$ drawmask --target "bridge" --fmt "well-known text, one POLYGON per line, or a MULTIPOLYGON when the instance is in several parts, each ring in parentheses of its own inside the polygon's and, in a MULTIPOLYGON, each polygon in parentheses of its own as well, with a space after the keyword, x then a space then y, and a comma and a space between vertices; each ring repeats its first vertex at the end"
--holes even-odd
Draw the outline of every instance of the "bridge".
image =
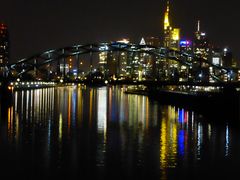
POLYGON ((168 86, 172 85, 199 86, 233 87, 235 88, 239 87, 239 70, 214 64, 206 59, 176 50, 160 47, 156 47, 148 45, 129 44, 118 42, 102 43, 95 44, 77 45, 56 49, 49 50, 20 60, 5 67, 6 71, 6 76, 2 78, 1 83, 5 82, 10 83, 20 81, 36 81, 70 83, 97 83, 102 82, 116 84, 126 84, 154 86, 168 86))

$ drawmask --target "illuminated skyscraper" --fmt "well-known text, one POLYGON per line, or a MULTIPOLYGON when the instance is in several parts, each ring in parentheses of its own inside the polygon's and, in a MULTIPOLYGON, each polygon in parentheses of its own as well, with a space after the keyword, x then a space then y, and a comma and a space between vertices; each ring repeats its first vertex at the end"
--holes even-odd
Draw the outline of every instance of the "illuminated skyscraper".
POLYGON ((164 15, 164 47, 169 47, 170 45, 171 35, 172 27, 170 26, 169 13, 169 1, 167 1, 167 8, 164 15))
POLYGON ((3 72, 4 72, 4 68, 7 64, 9 59, 9 36, 8 29, 6 25, 2 23, 0 23, 0 74, 3 75, 2 71, 3 72))
MULTIPOLYGON (((167 48, 175 50, 179 50, 181 48, 179 47, 180 41, 179 43, 180 37, 180 29, 178 28, 173 28, 171 24, 170 18, 170 5, 169 0, 167 0, 167 4, 166 9, 164 16, 164 33, 163 44, 165 48, 167 48)), ((180 70, 180 64, 176 61, 167 58, 163 58, 165 59, 159 61, 157 65, 159 67, 157 71, 158 71, 157 74, 161 74, 160 77, 161 75, 160 79, 165 80, 171 80, 178 81, 179 77, 178 75, 180 70)))
POLYGON ((164 19, 164 47, 170 48, 172 49, 179 50, 180 31, 180 29, 178 28, 172 28, 170 21, 169 15, 170 11, 170 5, 169 0, 167 2, 166 12, 165 10, 164 19))

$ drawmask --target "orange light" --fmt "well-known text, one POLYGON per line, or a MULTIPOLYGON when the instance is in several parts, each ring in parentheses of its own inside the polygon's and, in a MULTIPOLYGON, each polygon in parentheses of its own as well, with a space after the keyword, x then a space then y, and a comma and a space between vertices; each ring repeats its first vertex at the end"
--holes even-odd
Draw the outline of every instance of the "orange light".
POLYGON ((8 90, 13 90, 13 87, 12 86, 8 86, 8 90))

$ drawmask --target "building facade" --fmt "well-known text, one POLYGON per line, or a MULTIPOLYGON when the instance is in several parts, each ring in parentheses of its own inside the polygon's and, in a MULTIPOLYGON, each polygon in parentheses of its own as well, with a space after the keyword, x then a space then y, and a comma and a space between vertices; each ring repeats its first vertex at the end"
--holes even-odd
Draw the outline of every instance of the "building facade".
POLYGON ((9 59, 9 34, 7 25, 3 23, 0 23, 0 76, 6 75, 5 74, 6 71, 5 67, 8 63, 9 59))

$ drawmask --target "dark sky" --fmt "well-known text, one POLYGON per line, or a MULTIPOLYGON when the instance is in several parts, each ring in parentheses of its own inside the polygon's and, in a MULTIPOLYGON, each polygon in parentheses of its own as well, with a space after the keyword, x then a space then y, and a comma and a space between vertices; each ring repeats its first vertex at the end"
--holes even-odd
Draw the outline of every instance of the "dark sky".
MULTIPOLYGON (((142 36, 161 36, 163 25, 163 13, 165 0, 121 0, 117 1, 111 0, 1 0, 0 20, 8 24, 10 30, 11 50, 11 61, 26 57, 45 50, 62 47, 75 44, 80 44, 105 41, 106 42, 126 37, 133 41, 140 41, 142 36)), ((240 36, 240 13, 237 0, 222 1, 218 0, 171 0, 171 22, 174 27, 180 27, 182 37, 192 38, 196 27, 196 23, 199 18, 201 20, 202 28, 207 34, 210 40, 221 47, 227 46, 233 50, 235 56, 240 57, 240 48, 239 44, 240 36)))

